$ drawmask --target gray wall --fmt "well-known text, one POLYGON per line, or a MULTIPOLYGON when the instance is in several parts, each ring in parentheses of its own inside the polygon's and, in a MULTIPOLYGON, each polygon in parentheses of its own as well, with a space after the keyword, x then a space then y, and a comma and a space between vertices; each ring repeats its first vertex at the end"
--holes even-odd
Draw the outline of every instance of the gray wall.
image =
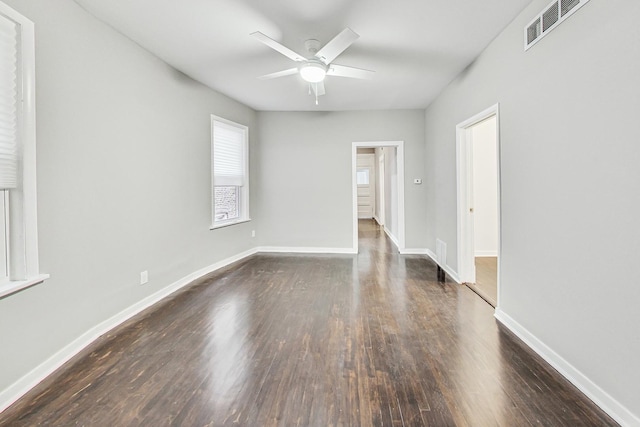
POLYGON ((256 115, 252 110, 189 79, 95 19, 70 0, 4 0, 36 23, 38 204, 41 271, 51 275, 51 279, 42 284, 0 300, 0 392, 64 346, 95 325, 188 274, 255 246, 249 234, 256 222, 210 231, 210 113, 255 127, 256 115), (138 285, 141 270, 149 270, 150 282, 144 286, 138 285))
POLYGON ((502 267, 500 308, 611 396, 636 415, 640 415, 640 381, 639 288, 636 278, 640 276, 640 241, 638 184, 640 180, 640 146, 635 130, 640 109, 640 31, 637 23, 640 16, 640 2, 626 0, 591 1, 526 53, 523 49, 523 27, 548 4, 548 0, 536 0, 500 35, 476 61, 445 90, 426 112, 426 170, 428 174, 428 246, 434 250, 436 237, 447 241, 449 264, 456 270, 456 216, 455 125, 499 101, 501 113, 502 225, 502 267))
POLYGON ((269 246, 296 247, 352 248, 352 214, 351 159, 352 142, 389 141, 405 140, 405 160, 406 246, 410 248, 425 247, 426 220, 425 187, 412 185, 412 179, 424 176, 424 112, 420 110, 397 110, 391 111, 330 112, 259 112, 259 123, 261 159, 259 170, 259 198, 261 226, 261 241, 269 246))

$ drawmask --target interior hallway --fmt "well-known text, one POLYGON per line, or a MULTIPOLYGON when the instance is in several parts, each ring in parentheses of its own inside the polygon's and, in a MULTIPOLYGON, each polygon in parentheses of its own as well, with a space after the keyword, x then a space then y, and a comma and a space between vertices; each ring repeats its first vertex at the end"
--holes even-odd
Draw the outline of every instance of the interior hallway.
POLYGON ((436 426, 617 425, 564 379, 495 323, 491 307, 467 288, 451 282, 438 283, 435 264, 421 256, 400 256, 379 226, 370 221, 359 221, 360 255, 256 255, 201 280, 137 316, 100 339, 0 415, 1 426, 66 425, 154 425, 326 426, 331 425, 374 426, 436 426))

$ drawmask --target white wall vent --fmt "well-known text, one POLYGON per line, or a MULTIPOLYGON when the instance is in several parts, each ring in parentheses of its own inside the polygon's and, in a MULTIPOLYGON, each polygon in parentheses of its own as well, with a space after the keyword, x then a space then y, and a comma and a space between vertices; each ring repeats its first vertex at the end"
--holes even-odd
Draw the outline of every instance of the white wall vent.
POLYGON ((590 0, 554 0, 537 16, 524 28, 524 44, 525 52, 561 23, 590 0))

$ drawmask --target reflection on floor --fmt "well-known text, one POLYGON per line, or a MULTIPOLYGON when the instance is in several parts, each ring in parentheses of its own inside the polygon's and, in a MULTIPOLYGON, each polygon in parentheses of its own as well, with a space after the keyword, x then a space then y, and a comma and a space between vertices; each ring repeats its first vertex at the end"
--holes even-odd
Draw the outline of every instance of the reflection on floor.
POLYGON ((468 286, 495 308, 497 301, 497 257, 475 257, 476 277, 476 284, 468 284, 468 286))
POLYGON ((384 231, 383 226, 379 225, 375 219, 358 219, 358 235, 360 243, 366 244, 370 241, 365 238, 368 237, 379 237, 384 236, 385 232, 384 231))

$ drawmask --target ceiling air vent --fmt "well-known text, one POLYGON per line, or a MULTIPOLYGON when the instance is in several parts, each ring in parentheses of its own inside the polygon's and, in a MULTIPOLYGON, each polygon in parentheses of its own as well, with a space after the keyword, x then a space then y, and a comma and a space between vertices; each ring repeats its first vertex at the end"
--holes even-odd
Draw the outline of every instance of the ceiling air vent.
POLYGON ((527 45, 531 44, 540 36, 542 32, 541 27, 541 22, 540 18, 537 18, 527 29, 527 45))
POLYGON ((585 1, 577 0, 561 0, 561 16, 563 17, 577 6, 585 3, 585 1))
POLYGON ((525 41, 524 47, 526 51, 544 37, 544 36, 555 28, 590 0, 554 0, 537 16, 525 27, 524 31, 525 41))

